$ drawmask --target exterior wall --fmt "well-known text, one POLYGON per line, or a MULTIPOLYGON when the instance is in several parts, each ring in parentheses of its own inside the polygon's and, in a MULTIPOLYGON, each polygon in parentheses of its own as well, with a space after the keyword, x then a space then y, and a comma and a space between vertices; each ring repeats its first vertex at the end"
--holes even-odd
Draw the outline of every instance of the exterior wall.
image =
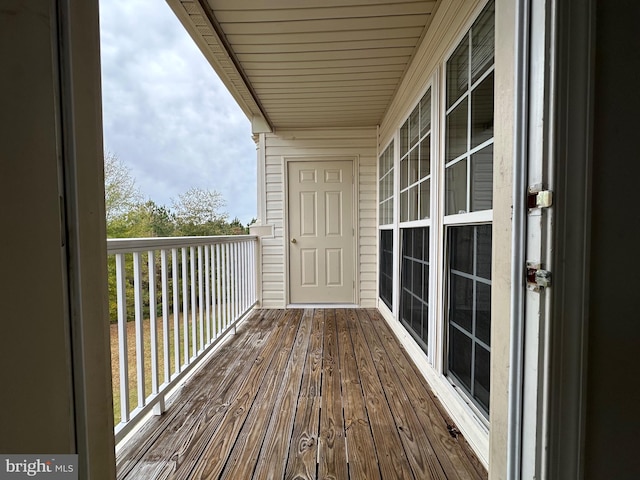
POLYGON ((356 162, 355 172, 357 183, 357 260, 356 282, 358 302, 362 307, 372 307, 376 305, 377 283, 376 186, 376 128, 358 129, 287 130, 271 134, 264 134, 264 142, 260 142, 265 151, 258 155, 264 159, 264 182, 258 188, 264 190, 257 195, 264 198, 265 203, 261 216, 262 225, 273 227, 273 234, 261 237, 261 306, 267 308, 281 308, 287 305, 287 268, 285 232, 285 158, 293 157, 326 156, 355 158, 356 162))
MULTIPOLYGON (((493 233, 492 308, 492 334, 490 435, 453 391, 446 379, 429 363, 423 351, 385 307, 381 309, 412 357, 443 402, 450 414, 485 465, 490 465, 491 478, 504 478, 506 474, 508 381, 511 269, 511 232, 513 133, 513 52, 514 0, 496 0, 496 58, 494 166, 493 233)), ((432 98, 441 98, 442 66, 445 60, 486 2, 480 1, 443 0, 423 41, 380 127, 378 143, 379 153, 388 144, 430 84, 432 89, 432 98)), ((435 359, 436 365, 442 360, 435 359)), ((436 131, 439 139, 441 133, 436 131)))

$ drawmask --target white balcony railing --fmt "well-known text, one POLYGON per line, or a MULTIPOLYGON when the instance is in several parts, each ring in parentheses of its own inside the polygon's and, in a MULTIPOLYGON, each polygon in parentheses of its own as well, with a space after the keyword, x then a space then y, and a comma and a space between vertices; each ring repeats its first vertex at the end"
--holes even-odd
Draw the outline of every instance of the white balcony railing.
POLYGON ((129 432, 149 413, 161 414, 164 410, 165 396, 210 350, 223 337, 256 305, 256 238, 252 236, 226 236, 222 237, 187 237, 131 239, 108 239, 108 246, 112 318, 117 316, 117 326, 112 324, 112 353, 116 442, 120 441, 129 432), (114 344, 117 337, 117 350, 114 344))

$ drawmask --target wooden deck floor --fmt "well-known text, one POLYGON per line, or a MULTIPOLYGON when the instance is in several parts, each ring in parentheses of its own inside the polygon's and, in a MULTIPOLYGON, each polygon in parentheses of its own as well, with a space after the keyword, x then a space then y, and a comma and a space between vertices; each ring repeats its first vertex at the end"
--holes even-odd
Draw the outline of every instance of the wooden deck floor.
POLYGON ((118 479, 327 479, 484 479, 487 474, 462 437, 456 434, 451 422, 377 311, 358 309, 257 310, 172 400, 164 415, 154 418, 140 430, 117 456, 118 479))

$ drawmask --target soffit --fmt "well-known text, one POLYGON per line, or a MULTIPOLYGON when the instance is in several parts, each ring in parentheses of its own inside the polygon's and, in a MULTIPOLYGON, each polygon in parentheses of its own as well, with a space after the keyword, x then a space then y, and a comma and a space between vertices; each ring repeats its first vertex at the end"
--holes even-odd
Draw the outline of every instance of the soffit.
POLYGON ((167 0, 250 119, 264 118, 272 128, 376 126, 380 123, 417 48, 428 27, 439 2, 434 0, 167 0))

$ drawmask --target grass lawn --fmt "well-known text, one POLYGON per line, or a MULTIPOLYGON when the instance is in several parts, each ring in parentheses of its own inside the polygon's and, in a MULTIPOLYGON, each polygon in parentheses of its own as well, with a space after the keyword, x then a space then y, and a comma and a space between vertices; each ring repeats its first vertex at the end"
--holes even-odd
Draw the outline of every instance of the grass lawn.
MULTIPOLYGON (((114 414, 114 421, 117 425, 121 419, 120 372, 118 338, 118 324, 110 324, 112 379, 114 414)), ((137 384, 137 374, 135 326, 135 321, 127 322, 127 338, 129 381, 129 410, 131 411, 138 406, 137 384)), ((144 353, 145 396, 150 396, 152 389, 151 364, 151 331, 150 322, 147 318, 143 323, 144 353)), ((158 385, 162 384, 165 380, 163 332, 162 317, 157 319, 158 370, 158 385)), ((169 358, 171 374, 175 373, 173 316, 169 317, 169 358)), ((184 338, 183 317, 180 315, 180 326, 179 330, 180 340, 180 363, 184 365, 184 338)), ((197 348, 199 348, 199 337, 200 331, 199 320, 196 319, 196 332, 197 348)), ((192 334, 191 316, 189 316, 188 336, 192 334)), ((193 356, 191 337, 189 337, 189 355, 193 356)), ((205 343, 206 341, 206 329, 205 331, 205 343)))

